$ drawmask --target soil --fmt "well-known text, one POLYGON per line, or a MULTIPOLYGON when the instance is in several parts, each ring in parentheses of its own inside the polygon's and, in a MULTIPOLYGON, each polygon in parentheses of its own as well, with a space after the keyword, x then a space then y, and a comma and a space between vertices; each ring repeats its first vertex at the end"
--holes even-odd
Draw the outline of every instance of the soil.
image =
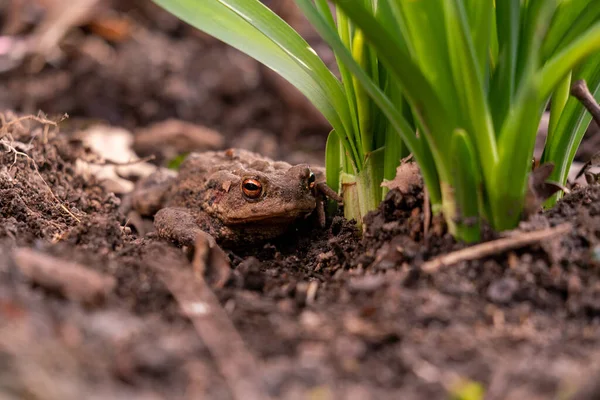
MULTIPOLYGON (((244 362, 242 353, 223 357, 204 330, 193 324, 189 312, 155 265, 161 261, 175 276, 186 277, 192 269, 190 254, 149 234, 140 235, 122 212, 126 197, 108 192, 100 181, 83 172, 78 162, 92 156, 77 134, 91 121, 100 120, 133 130, 174 117, 217 130, 233 145, 240 132, 255 132, 245 143, 255 150, 270 150, 272 156, 292 161, 321 159, 327 128, 281 98, 282 92, 263 83, 268 79, 256 63, 184 25, 148 2, 127 1, 105 7, 137 27, 137 34, 114 43, 86 24, 72 29, 65 40, 61 61, 34 72, 18 67, 0 75, 0 106, 27 115, 40 109, 52 115, 70 114, 57 128, 46 119, 15 122, 12 113, 4 113, 0 136, 0 399, 199 399, 239 399, 230 372, 244 362), (111 63, 102 62, 97 49, 110 49, 111 63)), ((518 235, 570 222, 570 231, 535 244, 425 272, 423 262, 466 247, 454 241, 435 218, 426 234, 423 188, 412 186, 408 192, 391 191, 381 206, 367 217, 363 234, 339 215, 329 217, 325 229, 303 221, 281 238, 261 246, 225 250, 232 269, 226 283, 207 282, 256 365, 256 379, 264 384, 261 398, 362 399, 483 398, 473 393, 484 389, 486 399, 600 399, 600 187, 596 185, 576 188, 552 210, 534 215, 520 225, 518 235)), ((486 231, 487 242, 498 237, 486 231)))

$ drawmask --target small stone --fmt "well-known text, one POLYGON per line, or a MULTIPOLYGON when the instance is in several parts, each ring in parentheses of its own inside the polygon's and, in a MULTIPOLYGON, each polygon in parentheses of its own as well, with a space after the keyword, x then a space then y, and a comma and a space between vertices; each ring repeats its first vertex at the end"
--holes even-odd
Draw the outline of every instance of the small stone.
POLYGON ((300 315, 300 324, 306 329, 310 331, 318 329, 323 323, 322 319, 316 312, 310 311, 303 311, 300 315))
POLYGON ((362 292, 371 293, 376 291, 382 287, 385 283, 385 277, 381 274, 377 275, 367 275, 362 277, 352 278, 348 284, 348 288, 352 291, 357 292, 362 292))
POLYGON ((571 275, 568 280, 568 285, 567 287, 569 295, 574 295, 580 293, 582 289, 582 283, 580 277, 577 275, 571 275))
POLYGON ((503 278, 492 283, 489 287, 487 291, 487 295, 488 299, 495 303, 502 304, 506 304, 511 301, 519 286, 518 282, 512 278, 503 278))
POLYGON ((595 246, 592 251, 592 258, 596 261, 600 261, 600 246, 595 246))

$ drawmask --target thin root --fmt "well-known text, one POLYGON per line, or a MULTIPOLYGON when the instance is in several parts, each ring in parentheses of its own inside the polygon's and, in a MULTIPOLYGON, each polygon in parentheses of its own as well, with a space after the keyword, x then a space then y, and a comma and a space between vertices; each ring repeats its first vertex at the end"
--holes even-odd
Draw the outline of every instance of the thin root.
POLYGON ((46 142, 49 131, 49 126, 54 126, 52 127, 58 128, 58 124, 65 119, 68 118, 68 114, 64 114, 60 117, 58 121, 54 121, 47 119, 43 113, 39 113, 37 116, 33 115, 29 115, 17 118, 7 121, 6 116, 0 112, 0 138, 8 134, 8 128, 18 125, 20 129, 25 129, 21 124, 22 122, 27 121, 35 121, 43 125, 44 125, 44 141, 46 142))

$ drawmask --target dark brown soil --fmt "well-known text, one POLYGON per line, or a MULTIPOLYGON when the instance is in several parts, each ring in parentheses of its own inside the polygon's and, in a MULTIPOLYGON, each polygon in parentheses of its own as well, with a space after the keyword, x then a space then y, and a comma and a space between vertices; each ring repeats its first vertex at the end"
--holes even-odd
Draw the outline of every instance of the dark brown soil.
MULTIPOLYGON (((104 40, 84 26, 77 29, 76 45, 66 46, 67 56, 59 65, 47 65, 35 75, 16 68, 0 76, 2 108, 34 113, 40 108, 52 114, 70 113, 71 119, 61 123, 61 133, 44 135, 41 122, 3 125, 0 131, 0 399, 65 399, 228 399, 233 398, 231 383, 225 379, 216 357, 186 316, 149 261, 155 254, 168 254, 175 270, 192 268, 182 251, 149 235, 139 237, 120 212, 121 199, 78 171, 75 163, 90 154, 72 134, 87 121, 101 119, 132 129, 173 117, 207 125, 224 133, 230 144, 238 132, 253 129, 261 131, 250 147, 274 143, 274 156, 292 160, 303 155, 319 159, 327 130, 317 121, 307 123, 301 111, 284 105, 273 89, 266 89, 257 64, 189 29, 147 2, 127 1, 112 9, 144 28, 137 39, 104 43, 114 51, 114 62, 104 65, 84 51, 87 41, 104 40), (80 301, 67 289, 26 273, 17 254, 21 248, 30 248, 50 259, 73 263, 115 283, 94 301, 80 301), (294 140, 297 133, 314 135, 314 141, 294 140), (299 142, 308 143, 300 152, 295 151, 299 142), (294 134, 275 134, 289 128, 294 134)), ((420 267, 423 262, 466 246, 452 240, 435 220, 426 238, 423 231, 423 193, 418 187, 406 196, 392 190, 378 210, 368 216, 364 234, 360 238, 353 224, 336 215, 323 230, 301 223, 285 237, 259 247, 227 250, 234 271, 225 286, 212 288, 259 367, 258 374, 272 398, 357 399, 443 399, 479 384, 489 399, 600 399, 597 381, 600 376, 600 185, 577 189, 546 214, 536 214, 519 228, 525 232, 571 222, 572 232, 528 247, 446 267, 427 275, 420 267)))

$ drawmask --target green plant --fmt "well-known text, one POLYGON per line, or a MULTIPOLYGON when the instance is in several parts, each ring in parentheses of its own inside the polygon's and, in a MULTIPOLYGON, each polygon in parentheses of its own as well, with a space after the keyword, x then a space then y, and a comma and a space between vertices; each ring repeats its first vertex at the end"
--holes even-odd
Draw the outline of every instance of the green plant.
POLYGON ((449 392, 449 400, 483 400, 485 396, 485 389, 480 383, 466 379, 462 379, 455 383, 449 392))
POLYGON ((600 49, 600 1, 589 0, 335 0, 337 19, 333 18, 326 0, 295 0, 303 12, 335 52, 342 79, 338 81, 302 39, 286 24, 256 0, 154 0, 159 4, 191 24, 243 51, 272 68, 302 91, 332 124, 333 130, 328 139, 326 164, 328 184, 335 188, 345 188, 346 215, 359 217, 376 206, 384 193, 379 185, 383 178, 390 178, 406 146, 413 154, 422 172, 434 212, 443 212, 451 232, 461 239, 472 241, 479 239, 480 221, 485 218, 496 231, 513 228, 521 218, 537 130, 543 112, 552 97, 550 125, 543 161, 556 164, 553 178, 565 183, 566 175, 589 119, 581 106, 568 96, 571 79, 585 79, 594 93, 600 86, 600 56, 594 53, 600 49))

